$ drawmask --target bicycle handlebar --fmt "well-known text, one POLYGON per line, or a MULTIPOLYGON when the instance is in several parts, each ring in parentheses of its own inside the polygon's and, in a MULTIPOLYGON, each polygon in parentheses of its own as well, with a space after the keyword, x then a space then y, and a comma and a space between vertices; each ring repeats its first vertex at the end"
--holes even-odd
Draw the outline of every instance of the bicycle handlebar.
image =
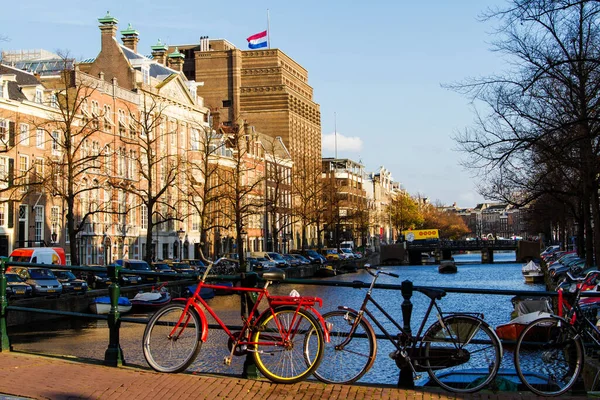
POLYGON ((365 269, 370 275, 375 276, 378 274, 381 274, 388 275, 395 278, 397 278, 401 277, 397 274, 390 272, 382 271, 380 270, 376 267, 366 267, 365 269), (377 273, 373 273, 370 269, 377 270, 377 273))

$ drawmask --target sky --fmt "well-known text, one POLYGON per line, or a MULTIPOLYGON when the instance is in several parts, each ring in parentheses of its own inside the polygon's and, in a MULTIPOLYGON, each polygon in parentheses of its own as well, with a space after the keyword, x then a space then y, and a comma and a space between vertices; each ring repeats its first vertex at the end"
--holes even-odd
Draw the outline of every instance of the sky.
POLYGON ((139 52, 150 55, 150 47, 159 40, 170 45, 198 43, 201 36, 226 39, 241 49, 247 49, 246 37, 270 28, 270 48, 278 48, 308 70, 308 83, 313 89, 313 100, 320 105, 324 157, 348 158, 362 162, 368 172, 376 171, 383 165, 409 194, 450 205, 454 203, 461 207, 472 207, 486 200, 477 193, 475 172, 460 165, 466 158, 451 137, 473 125, 474 111, 469 98, 441 86, 476 77, 488 76, 501 72, 501 56, 491 51, 493 25, 478 18, 490 6, 502 6, 505 0, 430 0, 426 2, 399 0, 374 0, 367 2, 332 0, 293 2, 272 0, 212 2, 181 0, 174 2, 142 0, 84 2, 71 0, 42 1, 29 0, 25 2, 6 2, 0 15, 0 36, 9 40, 0 41, 1 50, 38 49, 67 51, 77 59, 95 57, 101 48, 98 20, 108 12, 119 21, 119 31, 130 25, 140 33, 139 52))

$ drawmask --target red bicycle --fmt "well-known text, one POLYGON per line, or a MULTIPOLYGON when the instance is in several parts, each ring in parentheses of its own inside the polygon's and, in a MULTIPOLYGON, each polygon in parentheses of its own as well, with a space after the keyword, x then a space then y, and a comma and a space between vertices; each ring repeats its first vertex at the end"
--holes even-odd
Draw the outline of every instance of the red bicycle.
POLYGON ((143 338, 143 352, 147 362, 155 371, 171 373, 183 371, 194 361, 208 336, 208 322, 204 310, 210 314, 229 338, 228 343, 230 353, 223 362, 229 366, 233 356, 241 356, 252 353, 257 367, 266 378, 278 383, 293 383, 307 378, 318 366, 323 355, 325 341, 329 341, 329 335, 322 317, 314 305, 322 306, 322 299, 315 297, 271 296, 267 290, 270 283, 285 279, 285 272, 278 270, 265 272, 262 277, 266 282, 263 288, 234 287, 230 289, 243 295, 256 294, 257 298, 250 311, 247 318, 242 315, 243 326, 240 332, 232 332, 218 316, 205 300, 200 297, 201 288, 223 289, 221 286, 208 284, 205 281, 213 264, 209 264, 194 292, 190 298, 173 299, 176 302, 163 307, 152 316, 145 330, 143 338), (267 303, 265 311, 259 312, 260 303, 267 303))

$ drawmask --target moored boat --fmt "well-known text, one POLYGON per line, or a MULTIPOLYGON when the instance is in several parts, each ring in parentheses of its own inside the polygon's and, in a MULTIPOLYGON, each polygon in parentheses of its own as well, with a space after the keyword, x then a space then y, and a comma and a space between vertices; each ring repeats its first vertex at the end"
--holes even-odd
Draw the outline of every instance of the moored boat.
POLYGON ((232 282, 219 282, 217 283, 211 283, 217 286, 222 287, 222 289, 214 289, 215 295, 230 295, 235 293, 236 292, 230 289, 234 286, 232 282))
POLYGON ((131 299, 132 306, 135 308, 150 308, 159 307, 168 304, 171 300, 170 294, 166 291, 155 291, 153 292, 145 292, 136 294, 133 299, 131 299))
MULTIPOLYGON (((214 298, 215 294, 215 290, 211 288, 206 287, 202 287, 199 294, 202 299, 206 300, 214 298)), ((187 287, 190 297, 196 291, 197 285, 193 285, 187 287)))
POLYGON ((324 265, 316 271, 315 274, 316 277, 332 277, 337 275, 337 272, 335 268, 331 265, 324 265))
POLYGON ((525 279, 525 283, 539 283, 543 282, 544 278, 544 274, 539 264, 538 264, 533 261, 530 261, 522 267, 522 273, 525 279))
MULTIPOLYGON (((495 328, 496 333, 501 340, 512 341, 516 341, 523 330, 527 325, 535 320, 551 316, 552 314, 545 312, 536 311, 516 317, 507 323, 500 325, 495 328)), ((535 334, 539 336, 540 341, 545 341, 548 333, 546 329, 539 329, 541 330, 535 334)))
POLYGON ((439 265, 438 268, 438 272, 441 273, 455 273, 457 272, 457 268, 456 263, 452 260, 442 260, 439 265))
MULTIPOLYGON (((110 296, 101 296, 93 299, 89 306, 91 311, 96 314, 109 314, 111 307, 110 296)), ((125 313, 130 311, 132 307, 131 301, 126 297, 119 297, 118 304, 118 311, 121 313, 125 313)))

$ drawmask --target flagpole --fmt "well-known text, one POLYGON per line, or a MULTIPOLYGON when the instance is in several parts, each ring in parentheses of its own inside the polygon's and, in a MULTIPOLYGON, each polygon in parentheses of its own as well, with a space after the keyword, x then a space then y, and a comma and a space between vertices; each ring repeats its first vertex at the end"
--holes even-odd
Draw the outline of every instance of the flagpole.
POLYGON ((267 39, 268 49, 270 49, 270 24, 269 9, 267 9, 267 39))

